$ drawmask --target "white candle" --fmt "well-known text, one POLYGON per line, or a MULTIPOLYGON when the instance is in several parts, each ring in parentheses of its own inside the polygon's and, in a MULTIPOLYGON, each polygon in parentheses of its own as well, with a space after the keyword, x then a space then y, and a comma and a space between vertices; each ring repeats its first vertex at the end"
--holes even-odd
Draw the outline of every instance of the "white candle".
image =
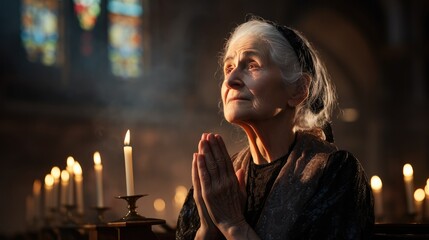
POLYGON ((383 213, 383 209, 382 190, 382 182, 380 178, 376 175, 374 175, 371 179, 371 186, 374 196, 374 207, 376 219, 382 217, 383 213))
POLYGON ((67 198, 68 188, 69 180, 70 176, 68 171, 66 170, 62 170, 61 173, 61 190, 60 203, 63 208, 67 203, 67 198))
POLYGON ((59 167, 55 166, 51 169, 51 174, 53 177, 54 181, 52 191, 52 208, 56 209, 58 208, 59 194, 59 186, 61 171, 59 167))
POLYGON ((34 206, 34 217, 36 221, 41 217, 41 201, 40 197, 41 189, 41 181, 39 180, 35 180, 33 183, 33 188, 34 206))
POLYGON ((423 208, 423 202, 425 198, 425 192, 422 188, 418 188, 414 193, 414 197, 416 209, 416 219, 417 221, 421 221, 422 219, 422 215, 423 211, 422 206, 423 208))
POLYGON ((44 181, 45 191, 45 216, 49 216, 51 212, 52 204, 52 190, 54 182, 54 179, 52 175, 51 174, 47 174, 45 177, 44 181))
POLYGON ((407 205, 407 210, 408 214, 414 214, 415 212, 414 200, 413 195, 414 190, 413 177, 413 169, 411 165, 407 163, 407 164, 404 165, 403 170, 404 180, 406 197, 407 205))
POLYGON ((165 211, 166 205, 165 201, 161 198, 157 198, 156 200, 155 198, 153 205, 156 212, 157 217, 161 219, 164 219, 165 217, 165 211))
POLYGON ((67 165, 66 170, 68 171, 69 175, 69 180, 67 196, 67 205, 69 205, 71 206, 75 204, 74 199, 75 198, 74 193, 75 188, 74 183, 73 168, 75 161, 73 157, 69 156, 67 159, 67 165))
POLYGON ((34 197, 31 195, 30 195, 26 197, 26 219, 28 226, 32 226, 34 219, 34 197))
POLYGON ((425 208, 424 206, 425 212, 425 219, 429 220, 429 179, 427 179, 426 185, 424 189, 425 193, 425 208))
POLYGON ((97 207, 102 207, 104 206, 103 191, 103 185, 102 181, 103 181, 102 175, 102 171, 103 167, 101 163, 101 157, 99 153, 100 152, 95 152, 93 156, 96 182, 97 202, 97 207))
POLYGON ((126 180, 127 196, 131 196, 135 194, 134 189, 133 167, 132 152, 132 148, 130 145, 130 131, 129 129, 126 133, 124 141, 124 150, 125 166, 126 180))
POLYGON ((76 187, 76 200, 77 210, 78 214, 82 215, 84 214, 84 210, 83 191, 83 182, 82 169, 79 163, 80 162, 75 161, 73 168, 74 172, 76 187))

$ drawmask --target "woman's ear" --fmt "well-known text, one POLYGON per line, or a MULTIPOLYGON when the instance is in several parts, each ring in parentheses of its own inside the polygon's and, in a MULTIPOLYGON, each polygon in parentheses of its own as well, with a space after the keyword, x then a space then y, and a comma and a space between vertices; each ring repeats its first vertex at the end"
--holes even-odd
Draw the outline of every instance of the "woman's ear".
POLYGON ((302 103, 308 97, 309 93, 309 88, 311 79, 309 75, 308 74, 304 74, 293 84, 296 84, 294 90, 291 95, 288 101, 288 105, 291 107, 295 107, 302 103))

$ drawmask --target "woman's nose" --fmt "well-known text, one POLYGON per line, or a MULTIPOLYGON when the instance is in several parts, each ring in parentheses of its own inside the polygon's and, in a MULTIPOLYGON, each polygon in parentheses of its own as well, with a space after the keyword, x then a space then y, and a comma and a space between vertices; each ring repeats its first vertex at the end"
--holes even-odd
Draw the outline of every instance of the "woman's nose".
POLYGON ((242 79, 242 74, 241 76, 240 71, 237 67, 230 72, 230 73, 225 79, 225 83, 228 88, 231 88, 236 89, 241 87, 244 86, 244 83, 242 79))

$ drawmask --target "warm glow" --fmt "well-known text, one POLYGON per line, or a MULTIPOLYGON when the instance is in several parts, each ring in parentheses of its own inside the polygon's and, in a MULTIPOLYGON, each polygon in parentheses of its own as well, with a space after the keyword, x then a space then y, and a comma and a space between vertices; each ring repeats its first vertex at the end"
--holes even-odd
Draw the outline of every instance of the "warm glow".
POLYGON ((428 177, 426 184, 426 186, 429 186, 429 179, 428 177))
POLYGON ((72 169, 75 162, 74 158, 70 156, 67 158, 67 167, 71 169, 72 169))
POLYGON ((51 174, 55 180, 59 179, 61 174, 61 171, 59 167, 55 166, 51 169, 51 174))
POLYGON ((419 189, 415 190, 414 195, 414 199, 419 202, 423 201, 425 197, 425 191, 421 188, 417 188, 419 189))
POLYGON ((159 198, 155 200, 153 206, 154 204, 154 209, 159 212, 162 211, 166 210, 165 209, 165 207, 166 205, 164 200, 160 198, 159 198))
POLYGON ((127 130, 124 141, 124 145, 129 146, 130 144, 130 130, 127 130))
POLYGON ((185 200, 187 195, 187 191, 186 187, 182 186, 177 186, 176 189, 175 198, 174 196, 174 201, 177 205, 181 205, 183 204, 185 200))
POLYGON ((74 165, 73 166, 73 171, 75 175, 82 175, 82 169, 79 163, 80 162, 75 161, 74 165))
POLYGON ((47 174, 45 177, 44 182, 45 180, 45 185, 48 187, 52 187, 54 183, 54 178, 51 174, 47 174))
POLYGON ((345 108, 343 109, 342 110, 342 115, 341 117, 343 121, 348 122, 355 122, 359 117, 359 113, 357 109, 353 108, 345 108))
MULTIPOLYGON (((429 185, 426 185, 424 189, 425 192, 429 199, 429 185)), ((429 207, 429 206, 428 205, 428 207, 429 207)))
POLYGON ((41 181, 37 179, 36 179, 33 184, 33 193, 36 195, 40 193, 41 189, 41 181))
POLYGON ((411 165, 412 164, 408 164, 408 163, 404 165, 403 170, 403 174, 405 177, 409 177, 413 175, 413 169, 411 165))
POLYGON ((62 182, 68 182, 70 177, 69 172, 65 170, 62 170, 61 173, 61 178, 62 182))
POLYGON ((99 152, 95 152, 93 156, 94 164, 99 165, 101 165, 101 157, 99 152))
POLYGON ((380 178, 376 175, 374 175, 371 179, 371 185, 372 189, 376 191, 381 189, 382 187, 382 182, 380 178))

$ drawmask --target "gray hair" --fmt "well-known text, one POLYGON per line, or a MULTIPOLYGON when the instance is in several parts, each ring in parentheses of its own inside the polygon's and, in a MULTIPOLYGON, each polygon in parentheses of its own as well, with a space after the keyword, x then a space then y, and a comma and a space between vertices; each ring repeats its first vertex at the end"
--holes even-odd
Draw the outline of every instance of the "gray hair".
POLYGON ((297 107, 296 111, 294 128, 297 130, 306 130, 312 131, 323 128, 329 122, 333 110, 336 106, 336 92, 325 67, 316 51, 306 38, 297 31, 289 28, 288 31, 293 31, 294 37, 298 39, 302 45, 299 51, 292 46, 290 41, 276 24, 260 19, 253 18, 235 28, 226 42, 223 53, 220 59, 222 63, 229 46, 243 38, 255 37, 262 40, 267 44, 270 57, 275 64, 280 67, 283 79, 286 84, 302 84, 301 78, 305 74, 310 77, 309 94, 306 100, 297 107), (302 64, 304 57, 299 52, 305 51, 314 68, 309 69, 302 64))

